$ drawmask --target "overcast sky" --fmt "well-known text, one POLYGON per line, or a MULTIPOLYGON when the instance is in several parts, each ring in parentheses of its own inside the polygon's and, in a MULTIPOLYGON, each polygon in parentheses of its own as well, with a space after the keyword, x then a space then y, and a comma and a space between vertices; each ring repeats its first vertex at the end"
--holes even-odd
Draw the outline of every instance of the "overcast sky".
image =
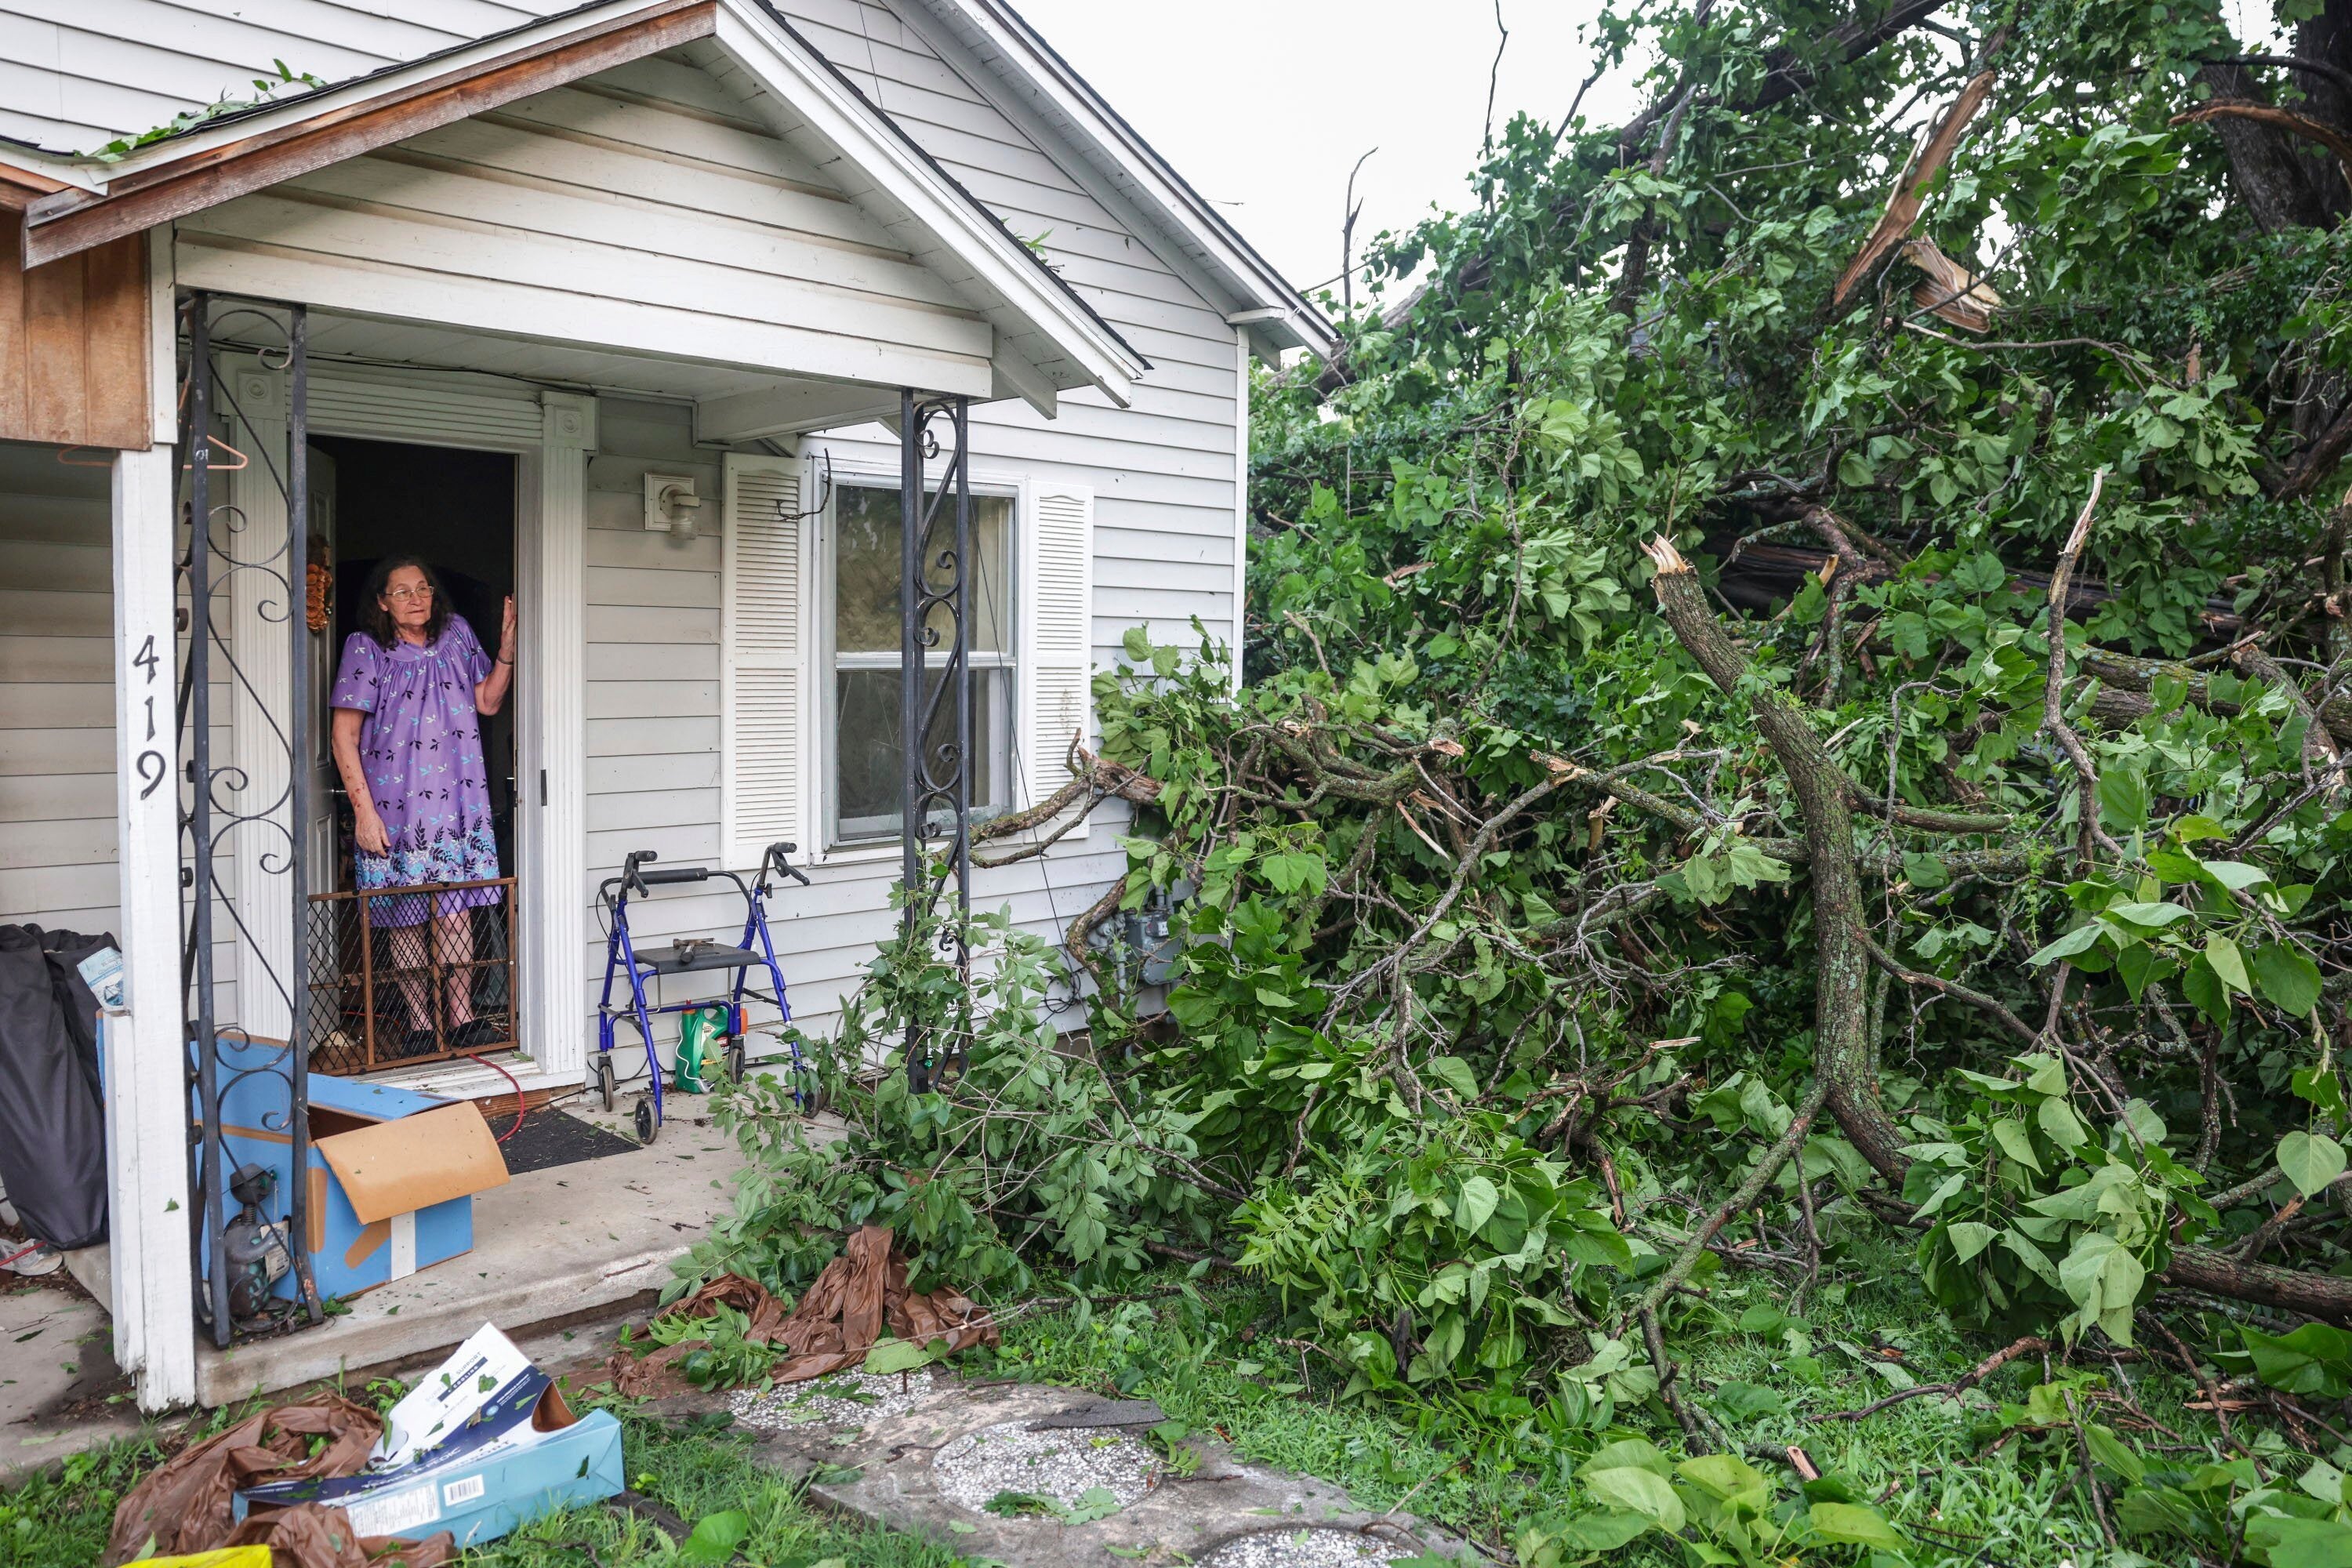
MULTIPOLYGON (((1358 177, 1359 238, 1410 225, 1435 205, 1451 209, 1468 204, 1467 174, 1476 163, 1497 37, 1493 0, 1193 0, 1181 7, 1157 0, 1014 0, 1017 8, 1173 165, 1297 285, 1311 291, 1340 272, 1340 226, 1349 170, 1360 154, 1378 147, 1358 177)), ((1496 134, 1515 110, 1556 122, 1591 66, 1579 30, 1597 8, 1595 0, 1501 0, 1508 36, 1494 108, 1496 134)), ((1595 124, 1621 124, 1639 110, 1622 72, 1588 93, 1582 113, 1595 124)))

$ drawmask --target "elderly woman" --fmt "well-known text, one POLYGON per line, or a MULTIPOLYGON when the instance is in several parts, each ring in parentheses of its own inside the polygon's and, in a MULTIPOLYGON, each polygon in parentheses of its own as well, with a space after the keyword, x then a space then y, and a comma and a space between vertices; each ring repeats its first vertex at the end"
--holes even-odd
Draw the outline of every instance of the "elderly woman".
MULTIPOLYGON (((498 656, 488 657, 425 563, 402 554, 379 563, 360 599, 364 628, 347 638, 333 696, 332 752, 355 814, 355 882, 362 895, 425 885, 493 880, 500 875, 480 733, 480 717, 498 712, 512 679, 517 616, 511 596, 505 600, 498 656)), ((410 1015, 409 1052, 431 1049, 436 1042, 426 974, 425 927, 445 975, 446 1042, 457 1048, 488 1043, 496 1026, 473 1017, 470 909, 499 901, 501 888, 486 887, 369 899, 369 922, 391 931, 394 961, 410 1015)))

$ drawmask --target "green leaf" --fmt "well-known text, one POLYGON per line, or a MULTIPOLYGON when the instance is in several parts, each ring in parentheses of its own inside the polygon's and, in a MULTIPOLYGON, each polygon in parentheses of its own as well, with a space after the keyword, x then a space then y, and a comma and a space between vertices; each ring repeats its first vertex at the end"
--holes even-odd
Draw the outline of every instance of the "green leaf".
POLYGON ((1479 1091, 1477 1080, 1468 1063, 1459 1057, 1445 1055, 1433 1058, 1423 1066, 1424 1073, 1436 1078, 1453 1090, 1458 1098, 1466 1102, 1475 1099, 1479 1091))
POLYGON ((1454 1223, 1463 1230, 1474 1233, 1480 1229, 1494 1212, 1499 1200, 1499 1194, 1494 1184, 1485 1176, 1475 1174, 1464 1180, 1458 1194, 1454 1223))
POLYGON ((2089 1142, 2090 1137, 2066 1099, 2059 1096, 2042 1101, 2037 1110, 2037 1120, 2043 1131, 2063 1149, 2072 1151, 2089 1142))
POLYGON ((2203 951, 2203 957, 2224 986, 2237 994, 2252 995, 2252 988, 2243 957, 2236 943, 2227 936, 2216 933, 2209 937, 2203 951))
POLYGON ((2333 1138, 2300 1131, 2288 1133, 2279 1141, 2276 1157, 2281 1169, 2306 1200, 2316 1195, 2347 1169, 2347 1152, 2333 1138))
POLYGON ((1580 1475, 1586 1490, 1605 1507, 1639 1515, 1668 1532, 1680 1531, 1686 1521, 1683 1505, 1666 1479, 1647 1468, 1630 1466, 1606 1468, 1587 1468, 1580 1475))
POLYGON ((2058 938, 2034 952, 2027 959, 2030 964, 2040 965, 2073 956, 2088 949, 2095 943, 2102 933, 2102 929, 2095 922, 2089 922, 2058 938))
POLYGON ((1941 858, 1930 854, 1906 852, 1902 858, 1905 878, 1916 889, 1931 890, 1946 887, 1952 879, 1949 871, 1941 858))
POLYGON ((2228 991, 2203 954, 2200 952, 2190 963, 2182 976, 2182 989, 2189 1001, 2216 1025, 2226 1023, 2231 1009, 2228 991))
POLYGON ((861 1370, 866 1373, 887 1374, 910 1372, 932 1363, 946 1350, 945 1340, 934 1340, 929 1347, 917 1342, 886 1338, 876 1342, 866 1356, 861 1370))
POLYGON ((2270 942, 2256 951, 2252 966, 2253 977, 2263 995, 2283 1010, 2297 1017, 2308 1016, 2316 1004, 2321 991, 2321 974, 2315 964, 2299 950, 2286 943, 2270 942))
POLYGON ((2149 930, 2160 930, 2190 916, 2191 911, 2176 901, 2125 902, 2110 906, 2103 913, 2149 930))
POLYGON ((1696 1457, 1676 1467, 1680 1476, 1696 1488, 1721 1501, 1754 1496, 1768 1500, 1772 1488, 1767 1478, 1740 1458, 1725 1452, 1696 1457))
POLYGON ((2039 1174, 2043 1173, 2043 1168, 2032 1146, 2029 1133, 2022 1121, 2011 1117, 2004 1116, 1993 1121, 1989 1131, 2002 1152, 2014 1161, 2039 1174))
POLYGON ((2202 864, 2205 873, 2233 892, 2270 881, 2269 874, 2257 867, 2236 861, 2207 861, 2202 864))
POLYGON ((689 1563, 714 1565, 729 1562, 751 1533, 751 1521, 746 1512, 731 1510, 705 1517, 697 1522, 688 1537, 677 1546, 677 1557, 689 1563))
MULTIPOLYGON (((1595 1553, 1618 1550, 1657 1526, 1656 1521, 1639 1512, 1612 1511, 1580 1515, 1561 1529, 1559 1539, 1583 1552, 1595 1553)), ((1528 1561, 1526 1553, 1521 1553, 1522 1562, 1528 1561)))
POLYGON ((2248 1516, 2243 1534, 2248 1547, 2261 1549, 2273 1568, 2352 1568, 2352 1526, 2332 1519, 2309 1519, 2263 1513, 2248 1516))
POLYGON ((1998 1234, 1992 1226, 1978 1222, 1954 1222, 1948 1229, 1947 1236, 1958 1261, 1965 1263, 1975 1258, 1988 1247, 1998 1234))
POLYGON ((2098 795, 2102 819, 2109 829, 2127 833, 2143 829, 2147 823, 2148 794, 2145 776, 2137 768, 2109 767, 2098 777, 2098 795))
POLYGON ((1814 1532, 1830 1543, 1869 1547, 1894 1552, 1906 1551, 1908 1541, 1874 1509, 1852 1503, 1819 1502, 1811 1506, 1808 1517, 1814 1532))

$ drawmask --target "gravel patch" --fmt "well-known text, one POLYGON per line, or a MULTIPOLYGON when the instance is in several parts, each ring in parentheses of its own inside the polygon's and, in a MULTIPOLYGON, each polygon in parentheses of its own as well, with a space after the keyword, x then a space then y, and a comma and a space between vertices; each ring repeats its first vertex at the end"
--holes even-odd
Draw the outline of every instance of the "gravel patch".
POLYGON ((1045 1498, 1065 1510, 1079 1507, 1083 1496, 1095 1488, 1108 1489, 1121 1510, 1141 1499, 1149 1491, 1156 1467, 1150 1450, 1138 1439, 1113 1428, 1082 1427, 1031 1432, 1026 1420, 1000 1423, 969 1434, 942 1447, 933 1459, 933 1473, 940 1493, 959 1505, 980 1512, 1003 1491, 1045 1498))
POLYGON ((1315 1527, 1291 1531, 1265 1531, 1236 1537, 1199 1561, 1201 1568, 1357 1568, 1387 1563, 1413 1554, 1412 1548, 1351 1531, 1315 1527))
POLYGON ((806 1382, 783 1385, 763 1393, 751 1387, 731 1391, 728 1401, 739 1422, 758 1430, 777 1431, 812 1424, 856 1427, 908 1412, 930 1395, 933 1384, 929 1370, 907 1373, 841 1373, 806 1382))

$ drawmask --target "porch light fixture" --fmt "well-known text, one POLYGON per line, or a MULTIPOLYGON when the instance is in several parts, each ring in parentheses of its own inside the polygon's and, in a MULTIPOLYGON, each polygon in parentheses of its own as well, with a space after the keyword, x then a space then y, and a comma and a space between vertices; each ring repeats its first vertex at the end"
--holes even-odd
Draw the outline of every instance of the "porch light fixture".
POLYGON ((650 531, 665 531, 680 540, 690 540, 695 534, 696 515, 705 501, 696 494, 697 480, 691 476, 646 472, 643 477, 645 502, 644 527, 650 531))

